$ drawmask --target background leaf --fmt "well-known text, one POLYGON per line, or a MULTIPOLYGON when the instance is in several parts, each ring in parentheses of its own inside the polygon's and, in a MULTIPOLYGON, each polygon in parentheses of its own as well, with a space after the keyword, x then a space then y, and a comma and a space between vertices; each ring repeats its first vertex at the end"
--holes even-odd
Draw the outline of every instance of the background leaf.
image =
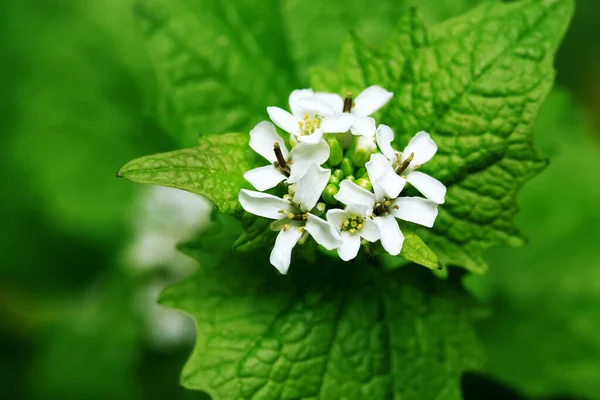
POLYGON ((491 266, 488 276, 479 278, 471 277, 468 283, 481 296, 489 298, 494 311, 492 317, 481 324, 479 329, 489 355, 490 372, 530 396, 548 396, 559 392, 595 399, 600 392, 600 342, 597 332, 600 327, 600 264, 598 260, 597 239, 600 235, 600 217, 597 208, 600 197, 600 150, 589 145, 592 134, 580 110, 570 97, 563 92, 554 92, 542 110, 536 132, 536 143, 553 159, 546 172, 533 180, 519 195, 521 211, 516 221, 530 240, 527 247, 490 251, 487 258, 491 266))
POLYGON ((242 210, 238 200, 238 195, 241 188, 251 188, 244 179, 243 174, 256 166, 257 156, 248 145, 249 136, 247 134, 231 133, 199 139, 200 143, 197 147, 143 157, 130 162, 121 168, 117 175, 135 182, 154 184, 185 190, 207 197, 224 213, 236 213, 242 210))
POLYGON ((238 254, 226 252, 216 260, 213 248, 223 246, 223 238, 214 238, 209 234, 194 244, 192 253, 204 264, 194 276, 167 289, 160 298, 163 304, 181 309, 195 317, 197 326, 197 341, 194 353, 183 371, 182 384, 189 388, 207 391, 213 399, 264 398, 344 398, 353 399, 399 397, 410 399, 460 399, 459 377, 465 369, 479 369, 482 364, 482 356, 470 324, 473 306, 457 285, 432 278, 424 269, 412 267, 385 273, 358 263, 343 263, 326 258, 311 265, 296 263, 288 276, 280 276, 268 265, 265 252, 238 254))
POLYGON ((511 220, 516 212, 515 197, 520 186, 543 168, 547 162, 533 149, 531 135, 537 112, 554 80, 553 57, 571 16, 573 3, 567 0, 546 3, 528 0, 509 4, 487 3, 460 17, 426 28, 415 12, 409 13, 401 22, 397 31, 383 49, 377 51, 369 49, 354 36, 343 48, 338 82, 331 83, 332 74, 323 75, 320 68, 315 71, 314 85, 321 89, 355 93, 372 84, 379 84, 394 92, 395 96, 379 114, 380 120, 390 124, 396 133, 395 146, 401 151, 415 133, 422 130, 429 131, 440 148, 435 158, 423 166, 423 171, 428 172, 446 184, 448 192, 433 229, 418 231, 444 264, 461 266, 480 274, 487 269, 481 249, 497 246, 522 244, 522 240, 511 220))

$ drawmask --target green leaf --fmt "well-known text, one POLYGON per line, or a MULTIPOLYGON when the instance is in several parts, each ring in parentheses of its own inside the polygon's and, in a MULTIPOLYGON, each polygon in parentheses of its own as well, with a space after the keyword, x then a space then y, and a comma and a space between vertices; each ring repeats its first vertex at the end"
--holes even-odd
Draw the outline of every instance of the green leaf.
POLYGON ((536 128, 537 144, 553 157, 547 170, 528 185, 518 197, 522 210, 516 221, 530 239, 528 245, 522 248, 489 252, 490 272, 486 277, 472 277, 469 283, 472 287, 477 283, 477 293, 486 293, 496 313, 480 325, 479 330, 489 355, 489 370, 496 377, 513 386, 526 395, 538 397, 560 394, 588 398, 597 398, 600 391, 600 293, 600 261, 598 257, 598 238, 600 234, 600 211, 597 206, 600 195, 600 149, 576 104, 565 93, 557 92, 550 96, 540 115, 540 120, 536 128))
POLYGON ((184 311, 195 318, 197 329, 196 347, 182 374, 182 384, 188 388, 206 391, 215 399, 268 399, 283 398, 358 399, 372 398, 437 399, 460 399, 460 377, 463 371, 479 369, 482 363, 482 355, 470 323, 473 306, 457 282, 442 282, 421 268, 409 267, 386 273, 359 263, 344 263, 327 258, 310 265, 301 263, 293 264, 289 275, 281 276, 269 265, 266 251, 238 254, 229 252, 220 257, 220 262, 206 264, 205 257, 212 254, 210 238, 206 238, 205 253, 194 253, 202 265, 196 275, 166 290, 161 297, 161 303, 184 311))
POLYGON ((218 209, 225 213, 232 214, 242 211, 238 199, 238 195, 241 188, 250 188, 243 177, 244 173, 256 166, 257 158, 255 154, 248 145, 248 134, 231 133, 222 135, 201 138, 197 147, 143 157, 132 161, 123 166, 117 175, 138 183, 155 184, 184 190, 204 196, 213 202, 218 209))
POLYGON ((441 265, 436 255, 418 235, 414 232, 403 228, 402 231, 404 235, 404 241, 400 255, 405 259, 433 270, 441 269, 441 265))
POLYGON ((289 48, 282 33, 284 22, 279 14, 278 2, 271 0, 258 3, 253 1, 226 2, 207 0, 141 0, 135 9, 150 50, 157 74, 161 98, 159 113, 164 126, 183 145, 191 145, 199 135, 248 130, 266 116, 266 105, 283 103, 290 91, 298 86, 289 54, 289 48))
POLYGON ((516 246, 524 242, 511 220, 517 210, 515 199, 518 189, 546 166, 546 160, 532 147, 532 132, 537 113, 554 80, 553 57, 573 12, 573 0, 546 1, 527 0, 510 3, 487 3, 462 16, 427 28, 414 12, 407 14, 387 44, 377 51, 369 49, 353 36, 343 48, 338 76, 316 70, 313 82, 317 89, 341 92, 352 91, 356 93, 372 84, 379 84, 396 94, 378 116, 378 120, 391 126, 396 134, 396 146, 400 151, 415 133, 422 130, 429 131, 440 148, 435 158, 423 166, 423 171, 431 174, 447 185, 448 193, 433 230, 424 230, 419 232, 444 264, 461 266, 478 273, 486 272, 487 266, 482 256, 482 249, 499 246, 516 246))

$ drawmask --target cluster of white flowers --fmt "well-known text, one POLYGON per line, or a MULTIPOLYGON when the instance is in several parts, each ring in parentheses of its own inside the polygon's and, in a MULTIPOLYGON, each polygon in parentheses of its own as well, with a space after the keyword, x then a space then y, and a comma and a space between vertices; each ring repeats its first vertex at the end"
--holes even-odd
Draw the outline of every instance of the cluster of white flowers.
POLYGON ((258 191, 242 189, 239 195, 240 204, 249 213, 275 220, 270 227, 279 232, 269 260, 282 274, 286 274, 290 266, 292 249, 312 236, 316 242, 328 250, 336 250, 341 259, 347 261, 356 257, 362 245, 378 241, 390 255, 399 255, 404 239, 396 218, 431 228, 438 214, 437 206, 445 201, 446 188, 440 181, 417 170, 423 164, 431 159, 437 151, 437 146, 426 131, 417 133, 401 153, 392 147, 394 134, 390 127, 382 124, 377 127, 375 120, 369 116, 385 105, 394 94, 378 86, 370 86, 353 99, 350 92, 345 99, 336 94, 314 92, 310 89, 295 90, 289 97, 290 112, 276 107, 268 107, 267 111, 272 122, 262 121, 250 133, 250 147, 268 161, 268 165, 248 171, 243 177, 258 191), (426 197, 399 197, 407 182, 426 197), (274 124, 289 134, 289 151, 285 140, 278 134, 274 124), (285 190, 283 197, 263 192, 271 189, 275 192, 285 190))

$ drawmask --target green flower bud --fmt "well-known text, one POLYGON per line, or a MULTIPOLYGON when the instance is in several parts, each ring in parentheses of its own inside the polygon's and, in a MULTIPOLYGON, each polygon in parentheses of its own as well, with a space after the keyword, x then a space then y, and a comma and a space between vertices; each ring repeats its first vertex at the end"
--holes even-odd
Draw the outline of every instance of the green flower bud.
POLYGON ((343 157, 343 150, 337 138, 332 135, 326 137, 326 141, 330 148, 330 154, 329 158, 327 162, 329 165, 334 167, 339 165, 342 161, 343 157))
POLYGON ((333 174, 332 174, 329 179, 329 183, 334 185, 339 186, 340 180, 333 174))
POLYGON ((344 173, 341 169, 336 169, 333 173, 334 176, 340 181, 344 178, 345 174, 344 173))
POLYGON ((320 216, 325 212, 326 208, 326 204, 322 202, 318 202, 311 212, 315 215, 318 216, 320 216))
POLYGON ((362 178, 360 178, 355 181, 356 184, 369 191, 372 191, 372 185, 368 179, 362 178))
POLYGON ((345 157, 344 157, 341 163, 340 168, 343 172, 345 176, 353 175, 354 173, 354 166, 352 162, 349 158, 345 157))
POLYGON ((369 161, 371 155, 377 151, 377 146, 372 138, 368 138, 361 136, 355 137, 355 150, 352 156, 352 160, 355 166, 360 167, 364 167, 365 163, 369 161))
POLYGON ((355 182, 355 180, 356 180, 354 176, 350 175, 348 176, 346 176, 344 180, 347 180, 351 182, 355 182))
POLYGON ((326 187, 322 194, 322 197, 324 201, 328 204, 332 205, 336 205, 338 203, 336 199, 332 196, 334 196, 337 194, 339 190, 338 186, 335 185, 330 183, 326 187))
POLYGON ((362 167, 356 172, 355 176, 360 178, 367 177, 368 177, 368 175, 366 169, 363 167, 362 167))

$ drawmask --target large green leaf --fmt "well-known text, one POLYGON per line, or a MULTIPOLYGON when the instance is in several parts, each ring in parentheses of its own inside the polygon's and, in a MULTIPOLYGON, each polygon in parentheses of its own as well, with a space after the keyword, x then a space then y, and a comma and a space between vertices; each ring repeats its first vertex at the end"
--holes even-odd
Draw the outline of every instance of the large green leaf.
POLYGON ((473 306, 456 282, 446 282, 435 279, 425 269, 409 266, 390 272, 383 272, 359 262, 345 263, 327 258, 310 265, 300 262, 293 265, 288 276, 282 277, 269 265, 266 252, 240 254, 221 249, 231 245, 235 231, 226 242, 221 230, 217 229, 183 250, 197 258, 201 265, 196 275, 167 289, 160 298, 163 304, 183 310, 195 317, 197 329, 197 345, 183 372, 182 384, 188 388, 206 391, 215 399, 274 399, 278 398, 363 399, 368 398, 439 399, 460 399, 460 377, 463 371, 481 368, 482 355, 470 323, 473 306))
POLYGON ((358 92, 370 84, 379 84, 396 93, 390 104, 379 113, 379 121, 391 125, 396 133, 396 145, 400 151, 415 133, 422 130, 429 131, 439 147, 438 155, 422 168, 446 184, 448 193, 433 230, 422 232, 428 244, 438 255, 443 263, 461 266, 480 273, 487 269, 481 250, 490 247, 522 244, 523 240, 511 220, 517 210, 515 196, 522 184, 543 169, 547 161, 532 147, 532 132, 537 113, 554 80, 553 56, 569 22, 573 9, 572 0, 546 1, 527 0, 513 3, 487 3, 462 16, 428 28, 413 11, 401 21, 397 31, 383 48, 377 51, 367 48, 354 36, 343 48, 339 74, 317 69, 313 81, 319 89, 344 93, 348 91, 358 92))
POLYGON ((189 191, 206 197, 213 202, 223 213, 236 213, 242 210, 238 200, 238 195, 241 188, 249 187, 243 177, 245 172, 255 167, 257 163, 257 156, 248 145, 249 136, 245 134, 232 133, 208 137, 200 139, 200 143, 197 147, 148 156, 131 161, 121 168, 117 175, 135 182, 161 185, 189 191))
POLYGON ((487 258, 492 266, 487 277, 478 277, 479 294, 485 289, 495 311, 492 317, 479 326, 489 356, 489 369, 494 375, 531 396, 547 396, 559 393, 577 395, 596 400, 600 392, 600 294, 600 261, 598 257, 598 239, 600 235, 600 213, 598 206, 600 199, 600 149, 593 145, 592 134, 584 123, 581 114, 570 98, 563 93, 557 92, 552 95, 542 111, 537 129, 538 145, 553 157, 546 172, 532 181, 518 197, 522 210, 516 221, 530 240, 526 247, 515 249, 506 249, 490 252, 487 258))

